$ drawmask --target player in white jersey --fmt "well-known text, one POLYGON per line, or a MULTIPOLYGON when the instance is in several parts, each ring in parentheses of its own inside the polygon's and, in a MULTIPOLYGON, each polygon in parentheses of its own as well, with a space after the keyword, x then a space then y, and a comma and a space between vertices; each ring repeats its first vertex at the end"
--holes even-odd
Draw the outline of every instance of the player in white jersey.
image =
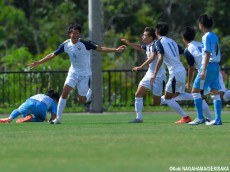
POLYGON ((202 66, 194 81, 192 92, 197 112, 197 118, 193 121, 188 124, 192 125, 196 125, 205 123, 205 120, 203 115, 202 104, 202 98, 200 92, 201 90, 205 90, 209 88, 211 89, 211 91, 215 112, 215 120, 206 123, 206 125, 222 125, 221 116, 222 103, 221 100, 219 93, 220 88, 219 79, 219 62, 221 58, 220 51, 220 47, 218 37, 211 30, 213 22, 211 17, 210 17, 206 14, 202 14, 199 18, 199 28, 204 35, 203 34, 202 41, 202 66))
POLYGON ((8 118, 4 118, 0 119, 0 123, 9 123, 20 115, 22 115, 23 118, 21 118, 17 119, 16 123, 29 122, 42 122, 46 120, 47 116, 47 112, 49 111, 51 112, 51 116, 50 120, 54 120, 56 117, 57 111, 57 107, 56 103, 58 102, 59 98, 60 97, 58 93, 53 91, 54 90, 49 90, 46 95, 44 94, 37 94, 27 99, 19 108, 14 110, 9 116, 8 118))
POLYGON ((129 42, 127 39, 120 39, 123 41, 128 45, 135 49, 139 51, 145 51, 147 56, 147 60, 141 65, 133 68, 133 71, 137 71, 142 69, 148 66, 148 70, 143 78, 140 82, 136 92, 135 95, 135 104, 136 118, 133 120, 129 122, 131 123, 143 123, 142 111, 143 107, 143 98, 146 93, 150 90, 152 90, 154 105, 160 105, 162 93, 163 92, 166 80, 166 73, 163 65, 161 65, 160 69, 153 84, 150 83, 150 79, 153 74, 156 65, 157 59, 155 44, 153 43, 155 43, 154 39, 156 38, 155 34, 155 30, 151 27, 146 27, 143 32, 142 39, 143 44, 137 44, 129 42))
MULTIPOLYGON (((184 54, 186 58, 188 65, 188 81, 186 85, 187 87, 188 92, 191 92, 191 86, 193 81, 195 69, 196 69, 199 71, 201 67, 202 57, 202 44, 199 42, 194 41, 195 36, 196 32, 194 28, 192 27, 185 27, 183 31, 182 32, 182 39, 185 45, 186 45, 186 50, 185 48, 184 54)), ((213 119, 210 109, 206 101, 205 100, 205 96, 203 95, 203 111, 209 121, 212 121, 213 119)), ((193 100, 192 94, 190 100, 193 100)), ((203 91, 201 92, 203 93, 203 91)))
POLYGON ((161 22, 156 25, 156 29, 155 33, 158 39, 155 44, 157 49, 158 57, 158 59, 155 70, 151 78, 151 83, 153 83, 161 66, 163 62, 165 63, 169 71, 169 79, 166 85, 164 99, 165 97, 165 103, 172 108, 176 112, 182 116, 182 118, 178 121, 174 123, 180 124, 183 123, 187 123, 191 121, 191 118, 184 112, 180 106, 173 98, 177 96, 181 93, 184 93, 185 89, 186 79, 186 71, 181 62, 179 54, 184 52, 183 51, 183 47, 182 49, 175 41, 170 38, 166 37, 166 36, 168 32, 168 24, 163 22, 161 22))
POLYGON ((35 61, 31 64, 28 65, 33 68, 52 59, 61 53, 66 52, 69 56, 71 63, 69 70, 60 99, 59 98, 57 113, 57 118, 50 124, 56 124, 61 123, 61 119, 62 113, 65 107, 68 96, 72 89, 77 86, 78 92, 78 101, 81 103, 85 103, 90 100, 92 92, 89 88, 89 84, 91 76, 90 54, 89 50, 95 50, 101 52, 121 52, 126 48, 125 44, 117 48, 113 48, 101 47, 91 41, 87 41, 80 38, 81 32, 81 26, 78 24, 71 24, 68 29, 68 36, 71 38, 59 45, 58 49, 54 52, 49 54, 40 60, 39 61, 35 61))

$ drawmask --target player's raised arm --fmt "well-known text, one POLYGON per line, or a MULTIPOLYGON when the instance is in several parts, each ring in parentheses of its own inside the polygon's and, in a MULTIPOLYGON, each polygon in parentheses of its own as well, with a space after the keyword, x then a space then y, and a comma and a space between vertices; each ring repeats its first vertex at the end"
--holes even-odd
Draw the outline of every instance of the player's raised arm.
POLYGON ((53 53, 49 54, 40 60, 39 61, 35 61, 32 63, 27 65, 30 66, 31 70, 32 69, 43 63, 44 63, 54 58, 56 56, 54 55, 56 54, 53 53))

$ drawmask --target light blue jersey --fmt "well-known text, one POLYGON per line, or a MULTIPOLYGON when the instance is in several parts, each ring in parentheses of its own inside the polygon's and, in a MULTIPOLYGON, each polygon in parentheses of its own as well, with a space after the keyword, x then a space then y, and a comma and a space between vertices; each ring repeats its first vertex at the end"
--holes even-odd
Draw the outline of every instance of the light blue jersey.
POLYGON ((207 32, 202 38, 202 64, 201 69, 198 74, 194 82, 194 83, 193 87, 196 88, 204 90, 208 89, 209 87, 212 89, 216 90, 220 90, 219 77, 219 64, 218 64, 221 58, 220 53, 220 47, 218 37, 212 32, 207 32), (209 62, 206 69, 206 75, 204 80, 201 80, 200 77, 200 73, 202 70, 206 52, 210 53, 210 57, 209 62))
POLYGON ((203 43, 202 50, 202 64, 203 64, 206 51, 210 53, 210 57, 209 62, 217 62, 217 64, 220 60, 221 59, 220 50, 219 40, 217 36, 212 32, 207 32, 202 38, 202 45, 203 43))

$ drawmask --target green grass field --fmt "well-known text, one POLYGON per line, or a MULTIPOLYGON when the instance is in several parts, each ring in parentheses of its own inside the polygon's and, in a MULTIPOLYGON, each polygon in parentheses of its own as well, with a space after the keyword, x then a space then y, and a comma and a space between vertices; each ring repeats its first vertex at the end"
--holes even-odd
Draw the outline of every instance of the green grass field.
MULTIPOLYGON (((203 125, 195 126, 190 126, 186 124, 176 125, 173 123, 181 117, 171 112, 154 112, 150 113, 144 113, 144 124, 128 124, 127 122, 135 117, 135 115, 126 113, 95 114, 65 114, 63 117, 63 123, 59 125, 51 125, 47 123, 28 123, 16 124, 15 120, 9 124, 0 124, 1 135, 0 140, 1 147, 0 148, 0 171, 5 172, 13 172, 17 171, 28 172, 46 172, 50 171, 61 172, 170 172, 169 167, 196 166, 226 166, 230 167, 230 160, 229 156, 230 148, 229 144, 230 140, 230 114, 224 113, 222 117, 223 121, 223 126, 207 126, 203 125)), ((196 115, 190 115, 194 119, 196 115)))

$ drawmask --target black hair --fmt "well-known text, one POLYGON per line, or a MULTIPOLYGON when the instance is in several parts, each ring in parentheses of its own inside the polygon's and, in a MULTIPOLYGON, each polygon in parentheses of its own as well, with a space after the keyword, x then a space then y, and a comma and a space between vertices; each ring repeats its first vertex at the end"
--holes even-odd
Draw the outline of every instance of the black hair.
POLYGON ((166 36, 168 32, 169 28, 167 23, 165 22, 159 22, 158 24, 157 22, 156 29, 157 33, 161 36, 166 36))
POLYGON ((199 17, 199 23, 203 24, 205 26, 203 27, 210 28, 211 28, 213 24, 213 22, 212 17, 211 17, 206 14, 201 14, 199 17))
POLYGON ((144 30, 144 32, 147 32, 149 36, 152 36, 154 40, 156 38, 155 31, 155 29, 151 27, 146 27, 144 30))
POLYGON ((181 35, 182 35, 182 36, 186 41, 190 42, 194 40, 196 33, 195 29, 192 27, 188 26, 184 28, 181 35))
POLYGON ((68 28, 67 33, 67 35, 71 34, 74 30, 78 30, 81 34, 81 25, 77 23, 71 23, 68 28))
POLYGON ((51 89, 47 91, 46 94, 46 95, 55 100, 56 99, 57 101, 60 97, 59 93, 55 92, 55 91, 51 89))

